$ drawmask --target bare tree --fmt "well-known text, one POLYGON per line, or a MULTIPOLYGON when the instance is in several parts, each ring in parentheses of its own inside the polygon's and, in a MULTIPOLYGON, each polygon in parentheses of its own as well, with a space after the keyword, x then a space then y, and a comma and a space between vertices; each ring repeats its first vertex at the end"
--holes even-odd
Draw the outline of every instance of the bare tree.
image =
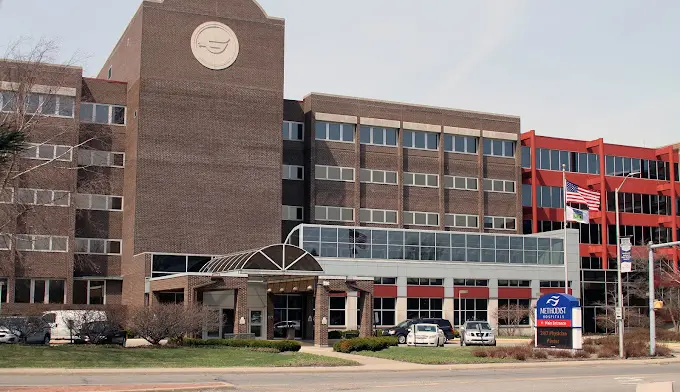
MULTIPOLYGON (((19 39, 9 45, 0 64, 0 150, 2 154, 0 162, 0 234, 0 247, 11 248, 11 260, 0 262, 0 275, 13 276, 21 273, 23 258, 19 248, 39 241, 35 238, 25 234, 51 234, 54 216, 41 206, 68 206, 72 201, 73 192, 97 194, 108 187, 108 180, 104 175, 90 176, 84 173, 89 167, 79 167, 77 163, 77 151, 95 147, 99 141, 96 136, 80 134, 75 116, 75 94, 64 93, 81 75, 81 70, 73 66, 76 61, 75 57, 61 64, 55 64, 59 48, 53 40, 41 39, 34 43, 27 39, 19 39), (12 148, 2 151, 2 143, 5 138, 12 148), (77 170, 77 186, 73 189, 73 172, 77 170), (35 184, 50 184, 41 187, 35 184)), ((91 263, 86 257, 75 259, 75 269, 79 268, 79 263, 91 263)), ((87 270, 96 274, 98 266, 88 264, 87 270)))
POLYGON ((530 307, 515 303, 511 303, 511 304, 499 306, 493 317, 497 318, 500 330, 501 327, 509 335, 514 336, 518 333, 519 329, 522 325, 528 325, 528 321, 531 316, 531 311, 530 307))
POLYGON ((194 306, 182 304, 153 304, 152 306, 140 307, 131 310, 128 325, 129 329, 135 334, 143 338, 153 345, 158 345, 162 340, 167 339, 180 340, 187 336, 191 336, 197 334, 202 330, 204 326, 210 324, 215 314, 208 309, 201 306, 194 306))

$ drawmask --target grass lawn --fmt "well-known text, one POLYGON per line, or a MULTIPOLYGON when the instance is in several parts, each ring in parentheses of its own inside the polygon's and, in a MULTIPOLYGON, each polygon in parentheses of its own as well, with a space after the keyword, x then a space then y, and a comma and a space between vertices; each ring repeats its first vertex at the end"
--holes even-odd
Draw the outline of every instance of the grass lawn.
POLYGON ((469 347, 447 347, 443 348, 421 347, 391 347, 382 351, 374 352, 364 351, 356 354, 368 356, 406 362, 422 364, 466 364, 485 363, 516 362, 512 359, 488 358, 473 357, 472 352, 475 348, 469 347))
POLYGON ((103 346, 65 345, 48 347, 40 346, 1 345, 0 350, 0 368, 145 368, 160 367, 165 368, 216 367, 289 367, 312 366, 338 366, 359 365, 353 361, 304 353, 273 353, 240 348, 220 347, 190 348, 127 348, 103 346))

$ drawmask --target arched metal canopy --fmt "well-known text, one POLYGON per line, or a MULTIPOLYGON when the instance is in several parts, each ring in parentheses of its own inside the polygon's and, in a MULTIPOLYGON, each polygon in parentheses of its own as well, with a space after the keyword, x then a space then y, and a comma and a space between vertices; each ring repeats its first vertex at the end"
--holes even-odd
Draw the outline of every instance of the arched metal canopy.
POLYGON ((287 244, 277 244, 258 249, 235 253, 225 256, 213 259, 201 268, 199 272, 208 273, 217 273, 242 272, 251 274, 274 275, 320 275, 324 273, 323 269, 315 258, 308 252, 298 247, 287 244))

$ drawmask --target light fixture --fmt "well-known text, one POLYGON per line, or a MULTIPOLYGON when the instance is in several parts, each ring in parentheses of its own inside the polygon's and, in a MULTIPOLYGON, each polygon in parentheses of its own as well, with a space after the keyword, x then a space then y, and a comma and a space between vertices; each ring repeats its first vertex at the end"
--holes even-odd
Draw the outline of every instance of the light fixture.
POLYGON ((284 288, 279 288, 281 289, 278 291, 283 292, 285 291, 284 288))
POLYGON ((298 292, 298 287, 296 286, 291 289, 296 292, 297 290, 298 292))
POLYGON ((308 287, 307 285, 307 290, 310 291, 313 289, 311 285, 309 285, 308 287))

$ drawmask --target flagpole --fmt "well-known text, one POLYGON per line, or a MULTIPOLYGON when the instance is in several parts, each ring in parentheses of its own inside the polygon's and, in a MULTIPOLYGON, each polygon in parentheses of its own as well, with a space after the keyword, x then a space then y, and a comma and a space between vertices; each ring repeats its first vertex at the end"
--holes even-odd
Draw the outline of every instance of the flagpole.
POLYGON ((564 260, 565 286, 565 293, 569 295, 569 281, 568 264, 567 262, 568 258, 567 253, 568 249, 567 244, 567 211, 566 179, 566 164, 562 164, 563 180, 563 187, 564 215, 564 260))

